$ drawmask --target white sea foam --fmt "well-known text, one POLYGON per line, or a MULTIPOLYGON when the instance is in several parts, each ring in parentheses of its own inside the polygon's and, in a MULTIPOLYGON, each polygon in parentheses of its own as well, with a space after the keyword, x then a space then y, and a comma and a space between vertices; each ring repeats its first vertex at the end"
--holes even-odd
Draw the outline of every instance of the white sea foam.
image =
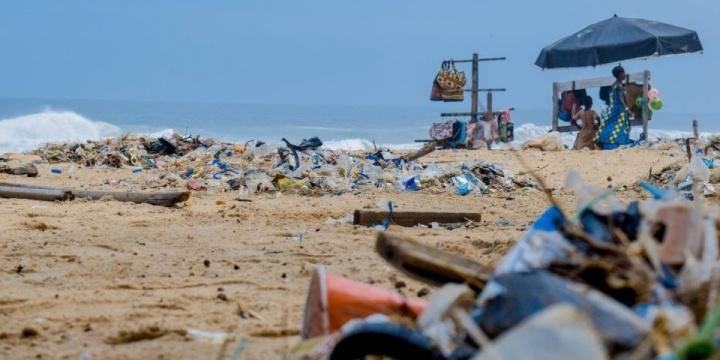
POLYGON ((324 142, 323 148, 333 150, 358 151, 356 150, 371 151, 376 148, 389 148, 397 150, 411 149, 415 149, 419 147, 419 145, 414 143, 402 144, 373 144, 371 140, 354 138, 354 139, 333 140, 324 142))
POLYGON ((176 130, 169 128, 158 131, 150 132, 141 132, 136 135, 146 136, 152 138, 158 138, 163 137, 168 138, 175 134, 175 133, 179 133, 176 130))
MULTIPOLYGON (((530 123, 516 126, 514 130, 514 138, 513 145, 519 145, 526 141, 550 132, 550 126, 540 126, 530 123)), ((648 140, 652 142, 664 139, 678 139, 693 136, 691 132, 687 131, 659 129, 650 128, 648 131, 648 140)), ((561 134, 564 145, 571 147, 573 146, 577 132, 570 132, 561 134)), ((640 127, 634 127, 631 131, 631 139, 638 139, 643 131, 640 127)), ((713 133, 702 132, 700 137, 707 137, 713 133)))
POLYGON ((0 120, 0 152, 11 152, 28 151, 47 143, 71 141, 81 141, 91 139, 99 139, 119 135, 121 132, 120 128, 111 124, 99 121, 93 121, 71 111, 60 111, 46 110, 42 112, 6 119, 0 120))
POLYGON ((335 150, 369 150, 374 148, 373 144, 371 141, 364 139, 345 139, 343 140, 328 141, 324 142, 323 147, 328 149, 335 150))
MULTIPOLYGON (((112 124, 100 121, 94 121, 72 111, 58 111, 49 109, 41 112, 7 119, 0 120, 0 152, 28 151, 47 143, 91 140, 95 140, 119 135, 124 131, 128 131, 112 124)), ((325 140, 324 148, 334 150, 363 151, 371 151, 376 148, 388 148, 397 150, 418 149, 422 144, 416 143, 379 143, 375 144, 370 140, 358 138, 349 138, 337 140, 325 140)), ((515 141, 508 145, 499 145, 495 148, 516 147, 528 140, 545 134, 550 130, 550 126, 540 126, 530 123, 515 126, 514 133, 515 141)), ((651 128, 649 132, 649 140, 654 141, 661 139, 675 139, 691 136, 690 132, 684 131, 656 129, 651 128)), ((164 129, 159 131, 149 130, 141 131, 137 134, 153 137, 166 137, 171 135, 176 131, 172 129, 164 129)), ((563 133, 562 137, 564 144, 571 148, 577 133, 563 133)), ((640 128, 634 128, 630 137, 637 139, 640 133, 640 128)), ((268 138, 269 143, 281 145, 278 140, 268 138)), ((711 134, 703 133, 704 137, 711 134)))

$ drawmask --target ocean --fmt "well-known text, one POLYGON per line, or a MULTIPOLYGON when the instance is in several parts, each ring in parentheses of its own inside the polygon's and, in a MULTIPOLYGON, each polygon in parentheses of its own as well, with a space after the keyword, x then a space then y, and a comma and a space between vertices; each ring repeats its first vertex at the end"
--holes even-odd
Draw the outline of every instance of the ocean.
MULTIPOLYGON (((223 141, 239 142, 255 139, 278 144, 283 137, 295 143, 315 135, 322 139, 326 148, 355 150, 372 148, 373 144, 394 148, 411 148, 420 146, 414 140, 427 138, 430 125, 440 120, 440 111, 466 111, 467 104, 458 104, 420 107, 318 106, 212 103, 83 100, 42 99, 0 99, 0 152, 27 151, 49 142, 80 141, 90 139, 99 139, 128 133, 162 135, 176 131, 180 133, 213 137, 223 141)), ((650 138, 677 138, 689 135, 692 119, 699 119, 703 132, 720 132, 720 114, 681 114, 657 111, 650 125, 650 138)), ((516 144, 544 133, 549 129, 550 110, 518 109, 513 112, 516 144)), ((567 134, 562 138, 571 145, 575 135, 567 134)), ((636 138, 639 129, 632 131, 636 138)))

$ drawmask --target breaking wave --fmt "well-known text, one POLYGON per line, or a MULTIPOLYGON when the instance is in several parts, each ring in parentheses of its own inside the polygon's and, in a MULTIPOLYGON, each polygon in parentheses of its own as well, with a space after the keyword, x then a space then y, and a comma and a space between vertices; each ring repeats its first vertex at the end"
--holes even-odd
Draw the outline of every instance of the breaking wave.
POLYGON ((90 120, 72 111, 58 111, 49 110, 7 119, 0 120, 0 152, 17 152, 28 151, 47 143, 74 141, 81 141, 91 139, 100 139, 119 135, 121 131, 119 127, 103 122, 90 120))
MULTIPOLYGON (((91 120, 77 113, 69 111, 46 110, 41 112, 5 119, 0 119, 0 153, 29 151, 48 143, 93 140, 116 136, 133 129, 122 129, 117 126, 106 122, 91 120)), ((394 144, 380 143, 375 144, 370 140, 359 138, 349 138, 336 140, 324 140, 324 148, 335 150, 358 151, 371 151, 376 148, 388 148, 398 150, 418 149, 422 144, 418 143, 398 143, 394 144)), ((515 147, 530 139, 546 134, 550 130, 550 126, 540 126, 530 123, 515 126, 514 133, 515 140, 511 144, 498 146, 498 148, 515 147)), ((690 132, 684 131, 657 129, 651 128, 649 132, 649 140, 654 141, 661 139, 676 139, 691 136, 690 132)), ((144 129, 134 129, 136 134, 156 137, 169 136, 176 131, 172 129, 144 129)), ((562 137, 563 143, 569 147, 573 144, 576 133, 563 133, 562 137)), ((640 128, 633 128, 631 137, 637 139, 640 134, 640 128)), ((244 140, 227 138, 221 140, 245 142, 244 140)), ((270 143, 279 142, 275 139, 267 138, 270 143)), ((703 132, 704 136, 710 135, 703 132)))

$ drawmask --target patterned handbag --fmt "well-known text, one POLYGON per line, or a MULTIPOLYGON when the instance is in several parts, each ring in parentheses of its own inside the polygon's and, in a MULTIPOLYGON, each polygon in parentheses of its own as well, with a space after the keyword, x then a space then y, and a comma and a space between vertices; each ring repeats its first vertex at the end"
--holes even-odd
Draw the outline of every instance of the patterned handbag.
POLYGON ((440 69, 437 74, 433 82, 430 98, 431 101, 442 101, 443 99, 442 94, 444 90, 443 85, 447 85, 448 77, 448 62, 443 62, 440 69))
POLYGON ((464 72, 458 71, 455 67, 454 61, 451 60, 446 66, 446 71, 444 75, 444 83, 440 83, 444 90, 442 93, 442 97, 443 101, 464 101, 464 91, 463 89, 466 83, 466 78, 464 72))
POLYGON ((454 121, 446 121, 448 122, 437 123, 433 123, 430 129, 430 138, 437 140, 445 140, 451 138, 453 134, 453 125, 454 121))
POLYGON ((454 61, 444 61, 434 80, 430 98, 433 101, 464 101, 464 92, 463 88, 466 83, 466 78, 464 72, 459 71, 455 68, 454 61))

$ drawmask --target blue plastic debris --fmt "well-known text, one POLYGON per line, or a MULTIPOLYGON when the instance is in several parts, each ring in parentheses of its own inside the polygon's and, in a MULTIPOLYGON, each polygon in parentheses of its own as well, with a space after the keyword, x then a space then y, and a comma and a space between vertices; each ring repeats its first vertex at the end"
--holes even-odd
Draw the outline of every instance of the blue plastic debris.
POLYGON ((405 190, 410 191, 419 191, 420 189, 420 180, 419 176, 415 175, 408 178, 403 181, 403 186, 405 190))

